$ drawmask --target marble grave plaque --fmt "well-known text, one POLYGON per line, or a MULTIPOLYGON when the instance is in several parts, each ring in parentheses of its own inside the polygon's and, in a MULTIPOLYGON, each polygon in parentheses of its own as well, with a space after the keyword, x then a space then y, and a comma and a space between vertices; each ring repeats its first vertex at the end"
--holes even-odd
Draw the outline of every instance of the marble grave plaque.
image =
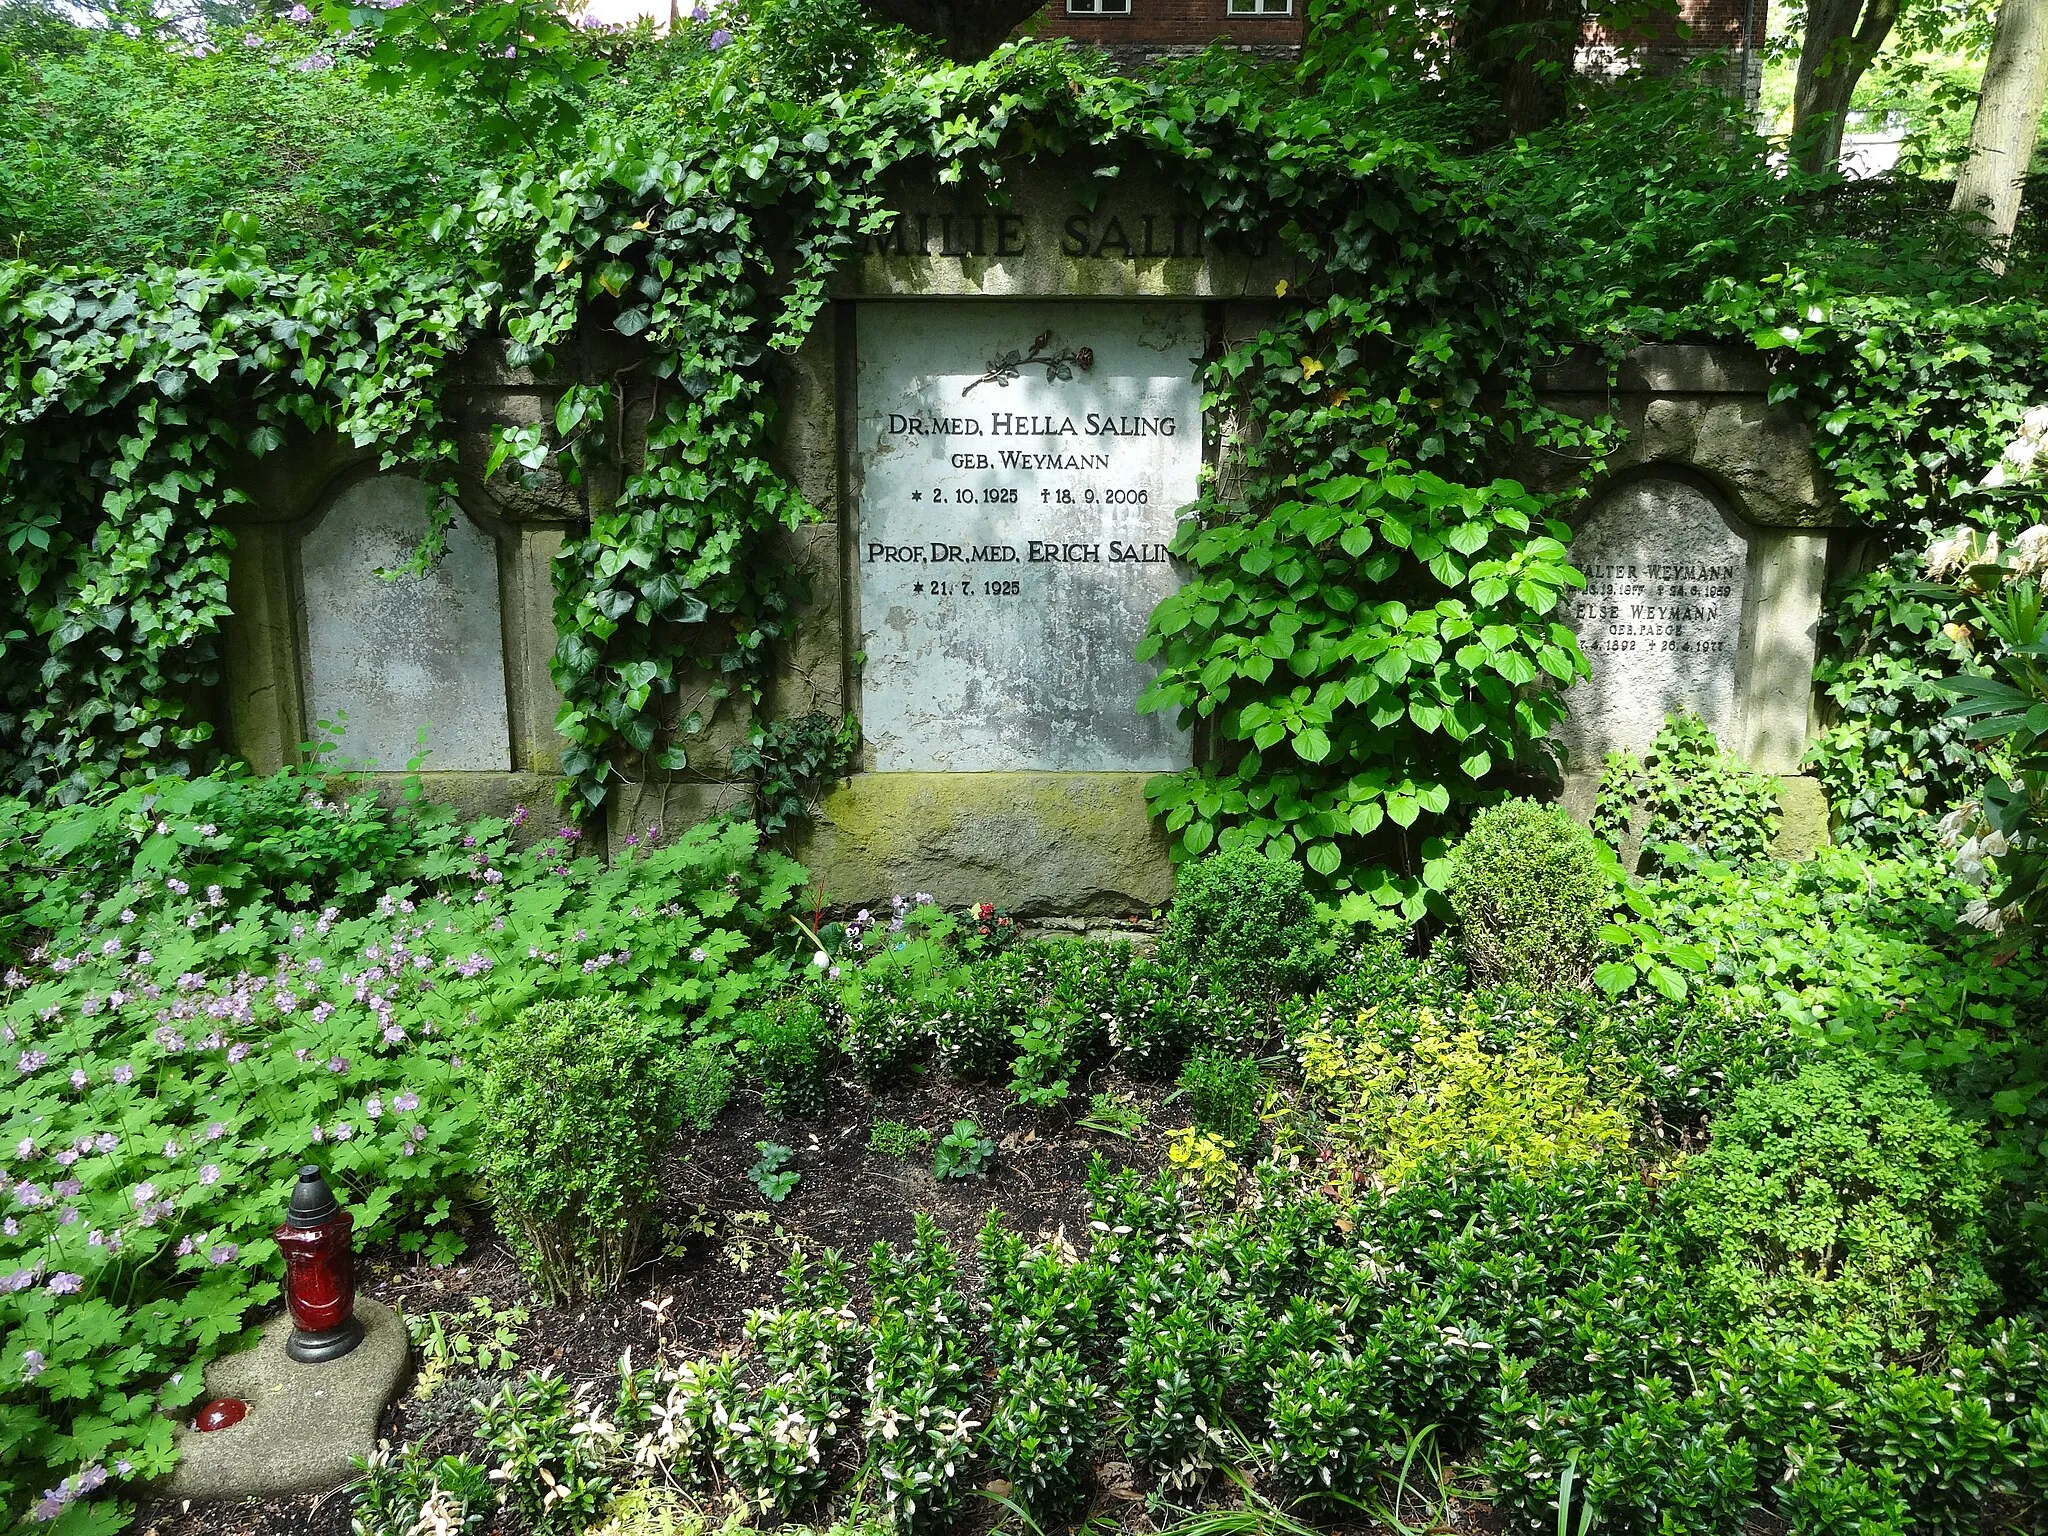
POLYGON ((398 773, 418 752, 418 732, 427 728, 426 770, 507 771, 510 753, 496 549, 491 538, 461 514, 453 518, 446 555, 424 576, 381 577, 376 572, 403 564, 425 529, 428 487, 412 477, 388 473, 359 481, 346 489, 300 544, 310 712, 314 721, 335 721, 345 711, 345 729, 331 763, 398 773))
POLYGON ((1569 600, 1570 620, 1593 671, 1568 692, 1569 715, 1558 731, 1573 772, 1597 772, 1609 751, 1647 749, 1668 716, 1686 708, 1700 715, 1725 746, 1736 744, 1737 677, 1749 544, 1704 492, 1687 482, 1645 477, 1608 493, 1578 529, 1569 548, 1573 564, 1587 576, 1587 587, 1569 600))
POLYGON ((877 771, 1172 770, 1191 761, 1191 742, 1169 713, 1138 715, 1134 704, 1156 670, 1132 657, 1153 606, 1180 583, 1167 549, 1179 509, 1195 498, 1203 445, 1197 364, 1204 347, 1201 309, 1184 304, 903 302, 860 307, 855 472, 863 731, 877 771))

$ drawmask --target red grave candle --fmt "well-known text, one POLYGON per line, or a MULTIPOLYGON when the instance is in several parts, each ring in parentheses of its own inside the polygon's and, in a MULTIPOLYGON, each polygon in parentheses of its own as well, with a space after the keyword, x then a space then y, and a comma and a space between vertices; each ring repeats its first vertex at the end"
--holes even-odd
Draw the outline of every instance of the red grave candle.
POLYGON ((320 1363, 346 1355, 362 1341, 363 1327, 354 1317, 353 1218, 337 1201, 316 1165, 301 1166, 285 1223, 274 1234, 285 1258, 287 1304, 295 1327, 285 1347, 289 1357, 303 1363, 320 1363))

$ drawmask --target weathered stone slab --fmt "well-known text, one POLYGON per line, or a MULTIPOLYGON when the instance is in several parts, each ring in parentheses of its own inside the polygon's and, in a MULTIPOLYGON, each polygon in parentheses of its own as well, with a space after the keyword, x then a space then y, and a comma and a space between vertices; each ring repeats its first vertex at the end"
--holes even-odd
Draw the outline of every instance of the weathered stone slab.
POLYGON ((287 1313, 265 1324, 256 1348, 212 1362, 205 1377, 209 1397, 237 1397, 249 1405, 245 1419, 227 1428, 199 1434, 182 1424, 175 1435, 180 1460, 158 1491, 171 1499, 219 1500, 318 1492, 341 1486, 357 1476, 353 1462, 374 1450, 380 1416, 404 1374, 409 1349, 405 1327, 392 1308, 360 1298, 355 1312, 366 1328, 363 1342, 347 1356, 315 1366, 294 1362, 284 1351, 292 1327, 287 1313))
POLYGON ((1596 771, 1608 751, 1647 749, 1669 714, 1688 709, 1699 714, 1725 745, 1737 745, 1739 667, 1749 560, 1748 539, 1697 486, 1676 479, 1646 478, 1629 482, 1606 495, 1576 532, 1571 546, 1572 561, 1589 579, 1568 616, 1592 667, 1592 676, 1569 691, 1569 715, 1558 732, 1576 772, 1596 771))
POLYGON ((497 555, 493 540, 460 514, 448 530, 448 553, 426 574, 385 579, 376 572, 403 564, 425 529, 428 487, 411 477, 386 473, 349 486, 300 543, 299 562, 306 642, 308 704, 313 721, 335 721, 346 712, 346 725, 333 764, 399 771, 416 755, 419 730, 427 728, 428 768, 444 771, 507 771, 511 766, 497 555))
POLYGON ((869 773, 856 775, 824 799, 819 817, 795 850, 831 904, 876 904, 894 894, 928 893, 950 908, 987 900, 1020 916, 1088 914, 1122 916, 1145 914, 1169 901, 1174 885, 1166 833, 1150 816, 1142 791, 1148 775, 1133 773, 869 773))
POLYGON ((1190 761, 1190 740, 1166 714, 1139 715, 1134 704, 1155 670, 1132 657, 1152 609, 1181 579, 1166 552, 1179 509, 1196 496, 1203 438, 1197 371, 1204 344, 1201 310, 1192 304, 931 304, 862 306, 854 453, 858 518, 853 555, 858 577, 864 732, 876 771, 1164 770, 1190 761))

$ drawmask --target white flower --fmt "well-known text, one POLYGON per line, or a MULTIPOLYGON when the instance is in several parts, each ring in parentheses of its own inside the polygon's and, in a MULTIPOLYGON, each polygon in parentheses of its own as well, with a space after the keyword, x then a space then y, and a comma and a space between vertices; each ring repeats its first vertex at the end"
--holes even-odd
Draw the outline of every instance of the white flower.
POLYGON ((824 968, 829 964, 829 957, 825 951, 819 950, 812 956, 812 962, 815 967, 824 968))
POLYGON ((2038 580, 2044 571, 2048 571, 2048 526, 2037 524, 2022 531, 2013 541, 2011 565, 2015 573, 2023 577, 2038 580))
POLYGON ((1978 928, 1993 935, 2003 934, 2006 925, 2004 915, 1990 905, 1986 898, 1978 898, 1966 905, 1960 914, 1960 920, 1966 925, 1978 928))

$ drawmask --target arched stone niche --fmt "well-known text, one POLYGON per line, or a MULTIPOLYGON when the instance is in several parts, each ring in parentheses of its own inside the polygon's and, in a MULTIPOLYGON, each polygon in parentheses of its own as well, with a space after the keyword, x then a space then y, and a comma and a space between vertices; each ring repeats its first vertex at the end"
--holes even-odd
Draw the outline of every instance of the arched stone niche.
POLYGON ((1569 715, 1557 732, 1574 773, 1597 772, 1609 751, 1647 749, 1668 716, 1686 709, 1700 715, 1725 746, 1741 751, 1744 744, 1745 621, 1751 584, 1752 532, 1725 513, 1714 497, 1690 479, 1651 473, 1608 490, 1577 528, 1570 549, 1573 564, 1587 576, 1587 586, 1570 600, 1568 618, 1592 667, 1591 677, 1573 686, 1567 696, 1569 715))
POLYGON ((426 729, 427 770, 504 773, 513 765, 496 542, 465 515, 457 514, 447 532, 447 553, 423 574, 386 578, 377 572, 402 565, 426 529, 430 488, 414 477, 386 472, 356 480, 345 487, 297 543, 297 572, 306 720, 344 726, 330 764, 396 773, 419 753, 419 732, 426 729))

